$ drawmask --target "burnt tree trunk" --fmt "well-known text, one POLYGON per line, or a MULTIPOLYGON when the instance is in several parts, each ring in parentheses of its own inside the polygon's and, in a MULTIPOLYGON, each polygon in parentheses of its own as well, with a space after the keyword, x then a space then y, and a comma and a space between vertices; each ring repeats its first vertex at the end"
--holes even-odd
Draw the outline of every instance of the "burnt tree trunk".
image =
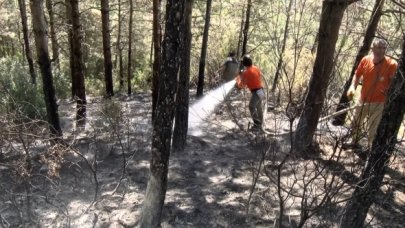
POLYGON ((282 68, 284 61, 284 55, 287 41, 289 32, 289 28, 290 18, 291 17, 290 13, 292 6, 293 0, 290 0, 288 6, 286 10, 286 20, 285 24, 283 37, 282 44, 280 52, 280 54, 276 70, 271 91, 274 94, 276 88, 281 74, 282 68))
POLYGON ((52 135, 58 137, 62 136, 62 132, 59 121, 58 110, 58 106, 56 100, 55 93, 55 89, 53 83, 53 79, 50 60, 49 55, 46 23, 44 15, 43 6, 43 0, 30 0, 30 5, 32 17, 32 22, 33 30, 35 38, 35 43, 37 55, 38 62, 42 76, 43 88, 45 102, 47 115, 47 119, 50 125, 50 130, 52 135))
POLYGON ((197 95, 196 93, 197 98, 199 98, 203 96, 204 82, 205 70, 206 58, 208 41, 209 31, 211 12, 211 10, 212 0, 207 0, 206 9, 205 19, 205 23, 203 37, 201 52, 199 64, 198 82, 197 85, 197 95))
POLYGON ((168 168, 169 156, 170 156, 173 122, 175 111, 175 96, 177 88, 177 80, 181 55, 180 54, 182 18, 185 0, 168 0, 166 6, 166 18, 165 33, 162 48, 162 63, 160 72, 161 84, 159 87, 159 94, 157 102, 156 117, 153 122, 152 147, 152 156, 150 164, 150 174, 147 188, 141 212, 139 227, 160 227, 161 216, 167 188, 168 168))
POLYGON ((186 0, 185 4, 184 13, 183 24, 184 26, 181 31, 182 40, 181 45, 181 56, 182 56, 180 65, 179 86, 177 92, 175 124, 173 136, 173 149, 176 151, 183 151, 186 145, 187 134, 188 130, 188 121, 189 99, 189 92, 190 70, 191 38, 192 40, 191 27, 191 19, 192 14, 193 0, 186 0))
POLYGON ((132 94, 131 87, 132 69, 132 45, 133 19, 133 0, 129 0, 130 5, 129 14, 130 12, 129 21, 129 25, 128 44, 128 54, 127 73, 127 94, 130 95, 132 94))
POLYGON ((390 88, 387 103, 384 109, 381 121, 378 127, 377 134, 372 145, 370 157, 361 175, 361 182, 357 184, 351 198, 347 203, 341 223, 341 227, 345 228, 356 227, 364 227, 364 221, 367 215, 368 210, 373 203, 377 193, 380 189, 387 167, 395 147, 398 131, 404 116, 405 108, 404 104, 405 102, 405 35, 402 50, 402 54, 397 72, 390 88))
POLYGON ((46 5, 49 17, 50 36, 51 40, 52 48, 52 58, 59 70, 59 51, 58 44, 55 27, 55 18, 54 13, 52 0, 46 0, 46 5))
MULTIPOLYGON (((367 55, 371 45, 377 29, 379 21, 382 15, 382 11, 385 0, 376 0, 372 13, 370 20, 366 29, 364 38, 363 43, 360 49, 357 54, 355 61, 348 79, 344 85, 344 89, 340 98, 336 111, 337 112, 344 109, 349 107, 350 100, 347 96, 347 92, 349 89, 356 70, 362 58, 367 55)), ((335 117, 333 121, 333 125, 343 125, 347 116, 347 112, 342 114, 335 117)))
POLYGON ((239 57, 240 55, 240 51, 241 53, 240 47, 242 42, 243 28, 244 24, 245 8, 245 4, 243 4, 241 17, 241 21, 239 33, 238 38, 237 51, 236 56, 239 57))
MULTIPOLYGON (((247 45, 249 33, 250 19, 251 10, 252 6, 252 0, 248 0, 247 5, 246 11, 245 22, 243 30, 243 34, 242 51, 241 56, 244 56, 246 53, 247 55, 247 45)), ((242 67, 242 64, 241 65, 242 67)))
POLYGON ((85 90, 84 67, 82 49, 82 38, 80 18, 79 5, 79 0, 70 0, 71 13, 72 27, 72 48, 71 52, 73 61, 74 72, 73 70, 74 76, 73 75, 76 92, 75 90, 76 108, 76 120, 78 125, 84 125, 85 121, 86 113, 86 94, 85 90))
POLYGON ((71 80, 71 96, 72 100, 74 100, 76 96, 76 88, 75 75, 74 70, 75 72, 73 53, 73 37, 72 18, 72 8, 70 2, 70 0, 65 0, 66 14, 67 38, 68 36, 69 52, 70 52, 69 59, 70 70, 71 80))
POLYGON ((161 0, 153 0, 153 46, 154 58, 153 62, 152 85, 152 121, 154 120, 157 100, 158 96, 159 82, 159 74, 161 55, 161 41, 162 33, 161 35, 160 16, 161 0))
POLYGON ((300 117, 295 134, 294 149, 303 156, 307 157, 312 144, 313 136, 315 132, 323 105, 329 81, 332 73, 335 48, 338 37, 339 28, 341 24, 342 18, 346 8, 353 1, 333 0, 333 1, 325 0, 323 1, 321 18, 319 30, 319 40, 316 57, 311 78, 309 84, 308 92, 304 104, 303 111, 300 117))
POLYGON ((19 7, 20 11, 21 19, 23 34, 24 46, 25 54, 29 67, 29 71, 31 78, 31 82, 36 85, 36 76, 33 59, 31 50, 29 42, 28 27, 27 18, 27 14, 26 9, 25 0, 18 0, 19 7))
POLYGON ((107 97, 111 97, 114 96, 113 87, 112 70, 111 43, 110 38, 110 34, 109 7, 109 1, 107 0, 101 0, 101 5, 102 27, 103 46, 104 62, 104 76, 106 89, 106 93, 107 97))

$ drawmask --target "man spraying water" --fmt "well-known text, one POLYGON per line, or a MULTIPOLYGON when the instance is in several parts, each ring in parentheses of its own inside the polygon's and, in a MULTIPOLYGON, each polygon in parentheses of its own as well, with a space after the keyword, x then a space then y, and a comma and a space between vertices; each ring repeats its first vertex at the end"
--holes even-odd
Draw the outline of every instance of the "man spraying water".
POLYGON ((262 79, 263 76, 261 70, 257 66, 253 65, 252 60, 249 55, 245 55, 242 60, 242 64, 246 69, 235 78, 237 87, 240 89, 246 87, 251 91, 252 95, 249 104, 249 109, 251 116, 253 120, 253 125, 251 128, 252 131, 259 131, 264 132, 263 125, 263 113, 262 102, 265 96, 262 79))

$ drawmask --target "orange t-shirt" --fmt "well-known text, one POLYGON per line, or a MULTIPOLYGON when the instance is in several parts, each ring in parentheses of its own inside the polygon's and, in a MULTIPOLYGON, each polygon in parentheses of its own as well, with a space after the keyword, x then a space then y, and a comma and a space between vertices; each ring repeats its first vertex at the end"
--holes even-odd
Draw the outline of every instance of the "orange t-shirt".
POLYGON ((241 88, 246 86, 247 87, 251 90, 255 90, 258 89, 263 88, 263 85, 261 79, 261 73, 258 67, 254 66, 250 66, 249 68, 248 66, 244 72, 240 74, 240 81, 238 81, 238 87, 240 87, 241 88))
POLYGON ((362 59, 356 71, 356 80, 360 79, 361 75, 363 78, 363 85, 362 85, 360 101, 367 103, 381 103, 385 102, 385 99, 392 80, 395 74, 397 67, 397 62, 389 57, 385 57, 380 63, 376 64, 373 63, 373 55, 368 55, 362 59))

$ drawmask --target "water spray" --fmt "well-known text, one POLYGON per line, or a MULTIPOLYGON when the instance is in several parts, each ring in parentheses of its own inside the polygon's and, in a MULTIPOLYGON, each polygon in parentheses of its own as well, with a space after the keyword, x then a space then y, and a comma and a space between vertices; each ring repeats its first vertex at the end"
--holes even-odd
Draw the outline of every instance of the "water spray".
POLYGON ((206 120, 207 117, 213 113, 216 107, 224 101, 227 95, 231 92, 235 85, 235 79, 225 83, 213 90, 209 92, 203 97, 197 101, 189 108, 188 131, 189 135, 199 136, 203 134, 200 128, 201 123, 206 120))

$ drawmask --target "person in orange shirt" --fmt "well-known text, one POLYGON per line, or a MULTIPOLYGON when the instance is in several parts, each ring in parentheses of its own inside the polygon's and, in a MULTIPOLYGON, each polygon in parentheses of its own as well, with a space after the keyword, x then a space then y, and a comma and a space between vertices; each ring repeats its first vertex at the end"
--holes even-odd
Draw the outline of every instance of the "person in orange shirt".
POLYGON ((368 146, 371 146, 376 134, 377 128, 381 119, 387 93, 396 71, 397 67, 397 62, 389 57, 385 55, 387 47, 387 41, 380 39, 375 39, 372 44, 372 54, 364 57, 359 64, 347 94, 350 100, 353 98, 357 86, 362 77, 362 86, 359 101, 360 106, 355 109, 353 119, 351 123, 352 135, 352 139, 350 143, 347 144, 353 147, 359 147, 358 143, 362 135, 360 131, 363 125, 366 125, 366 130, 368 130, 368 146))
POLYGON ((242 64, 246 69, 242 72, 236 78, 236 84, 238 88, 247 88, 251 91, 252 95, 249 104, 249 109, 251 116, 253 120, 253 125, 251 130, 256 131, 264 131, 263 126, 263 113, 262 102, 265 96, 264 89, 263 91, 262 74, 260 69, 252 64, 252 60, 249 55, 245 55, 242 60, 242 64))

